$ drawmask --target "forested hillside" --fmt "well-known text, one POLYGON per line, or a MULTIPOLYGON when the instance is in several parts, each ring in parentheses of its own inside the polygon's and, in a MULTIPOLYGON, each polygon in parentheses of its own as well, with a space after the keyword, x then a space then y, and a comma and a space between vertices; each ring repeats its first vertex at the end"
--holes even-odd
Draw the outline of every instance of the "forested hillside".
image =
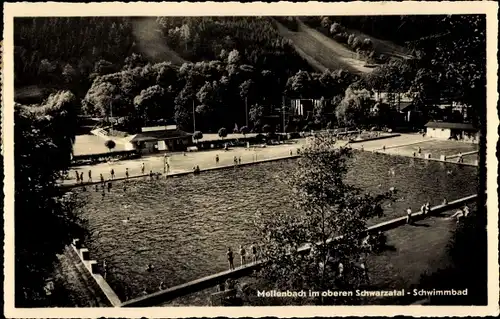
MULTIPOLYGON (((335 114, 343 98, 351 97, 364 90, 382 91, 396 94, 409 94, 413 101, 424 113, 425 117, 438 119, 444 117, 435 106, 445 99, 466 103, 472 107, 468 120, 477 120, 485 104, 485 32, 484 17, 476 16, 374 16, 370 17, 302 17, 307 24, 321 28, 333 38, 345 38, 347 47, 364 54, 369 53, 374 44, 365 39, 358 39, 360 34, 375 35, 392 43, 408 43, 413 51, 413 59, 388 59, 370 74, 358 77, 341 70, 328 70, 322 73, 314 73, 309 65, 299 56, 290 42, 281 37, 271 17, 174 17, 122 18, 23 18, 15 21, 15 60, 16 100, 25 103, 22 96, 33 96, 36 104, 49 94, 44 89, 71 90, 79 103, 78 113, 106 117, 112 114, 125 117, 125 128, 133 130, 161 119, 174 119, 187 130, 193 130, 193 115, 200 124, 197 129, 216 131, 222 126, 245 125, 247 110, 250 126, 258 130, 268 116, 281 106, 283 95, 292 98, 323 98, 330 101, 329 110, 317 110, 317 118, 304 120, 320 128, 332 121, 338 125, 368 123, 370 105, 359 102, 367 95, 363 93, 344 110, 358 112, 362 104, 364 119, 345 115, 341 118, 360 119, 351 123, 340 123, 340 118, 326 118, 320 114, 335 114), (357 88, 346 93, 346 89, 352 84, 357 88), (356 27, 357 35, 349 34, 356 27)), ((293 28, 294 19, 282 19, 293 28)), ((296 123, 297 128, 302 128, 305 123, 296 123)))
POLYGON ((18 96, 22 96, 24 86, 31 91, 43 88, 70 89, 79 97, 83 96, 96 76, 118 72, 127 62, 127 58, 134 53, 140 55, 143 62, 157 63, 167 61, 179 66, 186 60, 194 62, 208 60, 225 59, 230 51, 234 49, 239 50, 241 63, 250 64, 259 70, 269 69, 281 80, 301 69, 307 70, 309 66, 298 56, 286 40, 280 37, 268 19, 256 17, 233 18, 229 17, 172 17, 150 18, 21 18, 15 20, 15 79, 18 96))

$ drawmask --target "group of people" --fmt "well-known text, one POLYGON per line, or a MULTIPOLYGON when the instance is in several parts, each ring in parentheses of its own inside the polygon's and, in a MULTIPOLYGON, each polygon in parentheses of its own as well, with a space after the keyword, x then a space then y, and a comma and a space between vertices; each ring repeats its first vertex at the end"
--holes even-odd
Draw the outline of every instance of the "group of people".
MULTIPOLYGON (((425 216, 429 214, 430 210, 430 204, 431 203, 427 202, 421 206, 421 212, 423 216, 425 216)), ((412 219, 412 212, 411 207, 408 207, 407 212, 406 224, 412 224, 413 220, 412 219)))
MULTIPOLYGON (((462 209, 460 209, 451 216, 450 215, 449 219, 457 218, 457 223, 462 219, 460 218, 465 217, 469 216, 470 210, 466 203, 462 209)), ((428 215, 431 209, 430 208, 430 204, 431 203, 427 202, 421 206, 421 211, 423 216, 424 216, 428 215)), ((412 216, 412 212, 411 207, 408 207, 407 212, 406 224, 412 224, 413 221, 412 216)), ((444 199, 442 205, 447 205, 448 203, 446 199, 444 199)))
MULTIPOLYGON (((254 263, 257 261, 258 253, 257 246, 254 242, 250 247, 250 250, 248 254, 248 260, 252 260, 250 261, 254 263)), ((226 254, 230 270, 234 270, 235 269, 234 264, 234 253, 230 247, 228 247, 226 254)), ((239 265, 243 266, 247 261, 247 252, 245 248, 241 245, 240 244, 239 251, 240 258, 241 264, 239 265)))
POLYGON ((470 210, 468 206, 467 205, 463 205, 465 206, 461 209, 458 209, 453 215, 449 217, 451 219, 456 218, 456 222, 459 223, 462 218, 467 218, 470 214, 470 210))

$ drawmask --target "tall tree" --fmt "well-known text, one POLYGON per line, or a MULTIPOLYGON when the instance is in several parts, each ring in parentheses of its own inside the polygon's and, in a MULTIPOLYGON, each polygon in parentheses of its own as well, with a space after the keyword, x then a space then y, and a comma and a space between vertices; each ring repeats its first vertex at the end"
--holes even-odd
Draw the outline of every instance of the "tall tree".
POLYGON ((137 113, 143 120, 144 125, 147 125, 147 122, 153 120, 165 119, 166 111, 166 107, 164 103, 165 90, 157 84, 146 89, 141 91, 140 95, 136 96, 134 100, 134 104, 136 108, 137 113))
POLYGON ((347 126, 357 126, 361 125, 366 124, 369 117, 370 110, 373 103, 367 90, 355 90, 351 88, 348 88, 345 93, 345 96, 336 109, 336 116, 339 122, 347 126))
POLYGON ((76 125, 76 99, 71 92, 61 92, 50 96, 44 104, 29 107, 16 104, 14 133, 15 147, 15 205, 14 209, 16 225, 15 238, 15 302, 17 307, 34 307, 45 306, 44 282, 52 272, 56 257, 71 240, 84 234, 83 221, 76 216, 74 210, 76 204, 71 193, 66 194, 59 188, 58 181, 69 168, 76 125))
MULTIPOLYGON (((382 216, 383 212, 380 204, 391 198, 389 192, 376 195, 364 194, 362 190, 345 183, 345 178, 353 152, 348 148, 336 148, 334 136, 321 132, 304 147, 295 170, 287 173, 287 177, 283 177, 289 186, 292 193, 291 199, 296 209, 293 213, 289 211, 285 212, 268 214, 264 212, 258 215, 256 223, 262 238, 263 256, 267 261, 266 266, 262 268, 261 275, 274 285, 275 289, 297 291, 303 290, 324 291, 338 289, 356 289, 366 282, 359 262, 362 257, 367 264, 367 255, 378 245, 373 236, 367 245, 358 233, 365 230, 368 219, 382 216), (307 243, 311 246, 309 253, 299 253, 300 248, 307 243), (343 264, 343 272, 339 271, 339 263, 343 264), (330 238, 342 235, 334 240, 330 238)), ((310 302, 322 304, 332 304, 354 301, 335 298, 319 298, 310 302)))

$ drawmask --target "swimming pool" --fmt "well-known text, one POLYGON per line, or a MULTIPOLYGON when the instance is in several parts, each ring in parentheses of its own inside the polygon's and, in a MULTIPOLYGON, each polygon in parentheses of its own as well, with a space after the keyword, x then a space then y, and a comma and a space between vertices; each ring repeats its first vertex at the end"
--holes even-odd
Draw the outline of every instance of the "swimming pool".
MULTIPOLYGON (((91 235, 87 242, 92 257, 100 261, 106 259, 109 271, 107 280, 123 301, 136 297, 146 288, 150 292, 156 291, 162 280, 169 287, 227 269, 225 251, 230 245, 235 251, 239 245, 252 244, 254 233, 252 218, 256 212, 293 211, 289 199, 289 191, 282 181, 281 174, 294 168, 296 160, 285 160, 244 167, 206 172, 196 176, 191 175, 163 180, 130 180, 124 192, 122 181, 114 183, 112 191, 104 196, 93 190, 79 193, 79 198, 87 203, 82 212, 83 217, 87 218, 91 235), (146 264, 151 264, 156 268, 152 271, 146 271, 146 264), (130 221, 124 222, 128 216, 130 221)), ((352 159, 352 167, 347 176, 348 182, 375 193, 394 187, 398 189, 398 200, 390 206, 385 206, 385 217, 371 221, 371 224, 403 215, 409 205, 416 212, 424 201, 430 200, 432 205, 441 203, 444 198, 451 200, 477 193, 477 168, 374 153, 361 152, 352 159)))

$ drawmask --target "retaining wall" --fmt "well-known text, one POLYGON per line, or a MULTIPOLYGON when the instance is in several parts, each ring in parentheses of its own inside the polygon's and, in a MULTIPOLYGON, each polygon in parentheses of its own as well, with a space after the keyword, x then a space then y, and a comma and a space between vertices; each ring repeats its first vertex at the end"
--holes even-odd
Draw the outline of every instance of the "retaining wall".
POLYGON ((376 140, 384 139, 401 136, 401 134, 394 134, 390 135, 387 135, 370 138, 359 140, 355 140, 348 142, 351 144, 359 143, 376 140))
POLYGON ((74 239, 74 240, 71 246, 76 254, 80 259, 83 264, 91 277, 95 280, 97 284, 108 300, 110 304, 114 307, 121 307, 121 301, 117 295, 109 285, 101 274, 99 273, 97 261, 90 259, 90 254, 87 248, 83 247, 79 239, 74 239))

